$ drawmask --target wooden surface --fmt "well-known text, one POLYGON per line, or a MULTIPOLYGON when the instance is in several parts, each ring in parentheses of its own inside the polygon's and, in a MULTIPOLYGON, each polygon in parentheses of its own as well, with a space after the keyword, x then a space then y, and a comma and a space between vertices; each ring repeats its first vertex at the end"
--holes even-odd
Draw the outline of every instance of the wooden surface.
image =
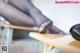
POLYGON ((65 35, 51 34, 44 34, 32 32, 30 33, 30 37, 31 37, 35 39, 39 40, 50 45, 65 51, 69 53, 80 53, 80 42, 75 40, 70 36, 72 35, 65 35))
POLYGON ((25 30, 36 31, 34 28, 34 27, 27 26, 26 28, 26 26, 22 26, 14 25, 10 24, 5 21, 0 21, 0 26, 3 27, 7 28, 18 29, 25 30))

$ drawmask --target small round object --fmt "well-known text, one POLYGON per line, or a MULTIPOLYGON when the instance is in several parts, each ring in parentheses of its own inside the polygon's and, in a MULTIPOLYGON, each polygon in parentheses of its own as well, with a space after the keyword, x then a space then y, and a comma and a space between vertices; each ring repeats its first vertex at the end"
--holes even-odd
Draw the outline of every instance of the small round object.
POLYGON ((73 38, 79 41, 80 41, 80 24, 75 24, 77 25, 72 26, 70 30, 70 34, 71 34, 73 38))

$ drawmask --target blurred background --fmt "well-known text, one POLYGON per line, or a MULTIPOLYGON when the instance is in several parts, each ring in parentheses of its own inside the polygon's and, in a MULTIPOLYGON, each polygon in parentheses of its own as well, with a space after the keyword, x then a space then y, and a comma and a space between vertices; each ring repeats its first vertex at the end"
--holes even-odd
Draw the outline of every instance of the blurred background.
MULTIPOLYGON (((33 4, 42 11, 43 14, 52 20, 53 20, 54 23, 53 24, 60 29, 67 33, 69 33, 70 28, 74 25, 76 24, 80 24, 80 4, 55 4, 55 0, 32 0, 33 4)), ((12 36, 14 37, 12 39, 14 40, 14 44, 9 46, 9 53, 12 53, 13 50, 13 53, 14 53, 15 50, 15 53, 19 53, 21 51, 19 50, 24 51, 21 53, 25 52, 24 53, 28 52, 26 53, 42 53, 43 49, 44 43, 29 37, 29 35, 28 37, 29 31, 19 30, 14 29, 12 32, 13 32, 12 36), (20 48, 22 49, 19 49, 20 48)), ((63 51, 56 48, 52 49, 52 47, 49 47, 47 51, 47 53, 61 53, 59 52, 64 53, 66 52, 63 52, 63 51)), ((5 31, 9 33, 5 35, 9 37, 11 34, 9 35, 10 32, 7 30, 5 31)), ((0 19, 5 20, 1 18, 0 18, 0 19)))

